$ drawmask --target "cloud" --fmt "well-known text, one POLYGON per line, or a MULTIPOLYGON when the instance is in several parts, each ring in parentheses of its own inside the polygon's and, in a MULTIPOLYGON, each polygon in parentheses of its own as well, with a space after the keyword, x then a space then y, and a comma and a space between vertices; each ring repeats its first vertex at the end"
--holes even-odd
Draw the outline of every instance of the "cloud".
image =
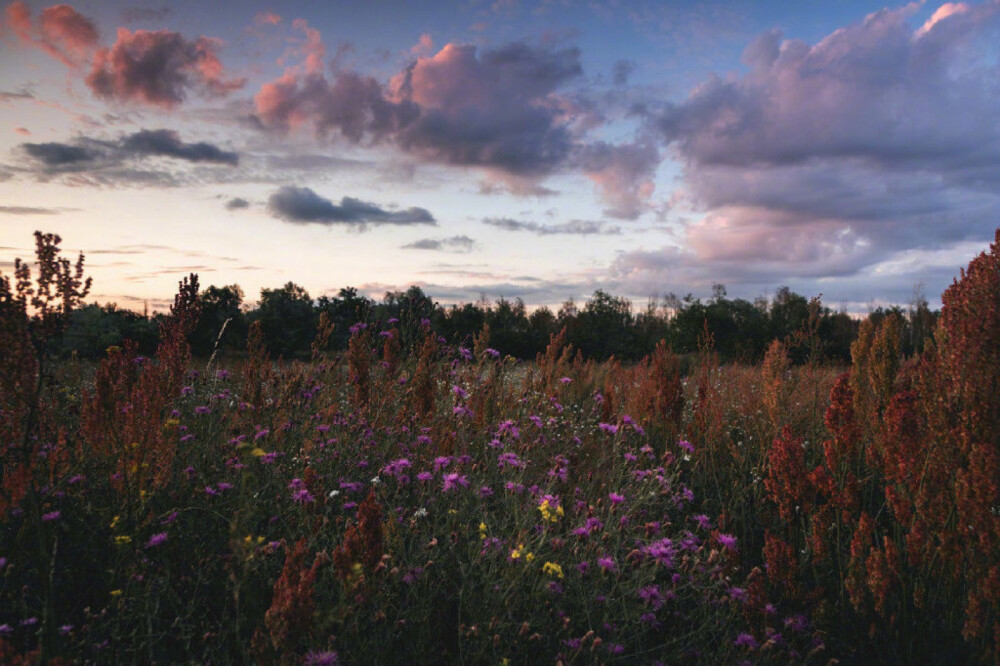
POLYGON ((272 216, 293 223, 314 223, 327 225, 344 224, 363 226, 367 224, 382 224, 401 225, 424 224, 436 225, 436 220, 426 209, 413 207, 400 211, 388 211, 374 204, 349 197, 343 197, 339 205, 317 194, 308 187, 283 186, 269 197, 267 207, 272 216))
POLYGON ((4 214, 19 215, 54 215, 63 212, 59 209, 35 207, 15 206, 0 206, 0 213, 4 214))
POLYGON ((653 180, 661 159, 656 146, 651 143, 636 143, 617 145, 598 142, 580 148, 575 158, 583 172, 594 182, 604 201, 611 206, 603 212, 608 216, 623 219, 635 219, 647 209, 655 188, 653 180))
MULTIPOLYGON (((661 284, 665 275, 684 276, 694 284, 711 279, 763 286, 795 281, 819 290, 858 294, 876 278, 878 267, 899 264, 899 257, 944 252, 967 243, 985 243, 991 238, 1000 197, 1000 126, 995 121, 1000 102, 994 46, 1000 23, 1000 2, 944 4, 917 30, 908 24, 918 5, 877 12, 812 44, 786 38, 774 30, 758 36, 743 52, 746 74, 708 77, 686 100, 667 106, 653 124, 684 167, 683 203, 695 214, 678 237, 684 248, 626 253, 616 263, 616 276, 632 284, 661 284)), ((929 268, 925 275, 911 263, 906 279, 926 282, 931 292, 947 286, 936 282, 946 271, 929 268)))
POLYGON ((282 19, 280 15, 272 12, 258 12, 255 16, 254 23, 259 26, 268 25, 276 25, 281 22, 282 19))
POLYGON ((616 86, 623 86, 627 84, 629 78, 636 68, 636 64, 634 62, 626 60, 617 60, 613 66, 613 81, 616 86))
POLYGON ((465 235, 458 235, 447 238, 437 239, 425 238, 402 246, 403 249, 446 251, 464 253, 472 251, 476 245, 475 241, 471 238, 465 235))
POLYGON ((415 55, 422 56, 426 55, 432 51, 434 47, 433 39, 429 33, 423 33, 416 44, 410 48, 410 52, 415 55))
POLYGON ((135 155, 172 157, 192 162, 205 162, 237 166, 239 159, 238 153, 224 151, 214 145, 205 142, 191 143, 185 143, 181 141, 177 133, 171 130, 162 129, 160 130, 142 130, 127 137, 121 143, 122 150, 135 155))
POLYGON ((101 152, 88 145, 73 145, 55 142, 45 143, 27 143, 21 144, 21 148, 29 155, 48 168, 57 168, 67 167, 76 168, 96 162, 102 156, 101 152))
POLYGON ((125 28, 119 28, 115 45, 97 50, 86 82, 94 94, 110 101, 139 103, 166 108, 172 108, 184 101, 189 91, 195 89, 211 96, 226 95, 245 86, 245 79, 226 79, 216 52, 220 45, 218 40, 205 37, 188 40, 178 33, 166 30, 151 31, 139 30, 132 32, 125 28))
POLYGON ((607 227, 603 222, 594 221, 574 220, 565 223, 545 225, 534 222, 516 220, 509 218, 484 218, 483 223, 506 231, 534 233, 541 236, 552 235, 620 235, 622 232, 620 227, 616 226, 607 227))
POLYGON ((232 166, 238 165, 238 153, 225 151, 213 144, 202 142, 184 143, 177 133, 171 130, 155 130, 141 130, 113 141, 79 137, 68 143, 54 142, 21 144, 20 148, 33 159, 43 175, 50 175, 63 173, 102 172, 110 176, 115 174, 122 179, 149 182, 149 178, 158 179, 164 174, 142 173, 122 168, 127 161, 155 157, 167 157, 193 163, 205 163, 232 166))
POLYGON ((161 21, 172 14, 173 10, 167 6, 157 8, 148 8, 130 7, 123 10, 121 14, 123 22, 130 23, 145 21, 161 21))
POLYGON ((57 5, 43 9, 37 23, 32 22, 30 8, 19 0, 7 6, 5 10, 5 23, 17 36, 23 44, 39 48, 70 67, 78 67, 87 61, 97 46, 98 32, 92 21, 77 12, 68 5, 57 5))
POLYGON ((227 210, 239 210, 248 208, 250 204, 246 199, 239 197, 234 198, 226 202, 225 206, 227 210))

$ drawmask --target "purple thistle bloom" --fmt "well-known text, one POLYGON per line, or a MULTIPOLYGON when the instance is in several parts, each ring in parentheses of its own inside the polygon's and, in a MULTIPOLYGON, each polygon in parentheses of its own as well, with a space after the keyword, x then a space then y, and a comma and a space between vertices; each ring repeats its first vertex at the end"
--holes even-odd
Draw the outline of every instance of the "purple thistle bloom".
POLYGON ((224 491, 233 489, 233 485, 227 482, 219 482, 216 486, 219 491, 224 491))
POLYGON ((168 536, 167 532, 163 532, 152 535, 145 545, 146 549, 151 548, 158 546, 162 544, 167 540, 168 536))
POLYGON ((196 406, 194 409, 194 413, 198 415, 203 415, 211 413, 211 408, 207 406, 196 406))
POLYGON ((324 652, 309 652, 304 657, 303 666, 334 666, 340 662, 337 651, 326 651, 324 652))
POLYGON ((306 504, 315 502, 315 499, 307 489, 303 488, 304 489, 297 490, 293 495, 293 501, 302 504, 306 504))
POLYGON ((609 498, 611 501, 613 506, 620 504, 625 500, 624 496, 614 492, 609 493, 609 498))
POLYGON ((492 348, 488 348, 484 351, 489 355, 494 358, 498 358, 500 356, 500 352, 497 350, 492 348))
POLYGON ((210 486, 206 486, 205 489, 205 493, 210 496, 214 496, 218 495, 218 493, 215 489, 210 486))
POLYGON ((707 530, 711 530, 711 522, 707 515, 703 514, 692 516, 692 518, 702 529, 707 530))
POLYGON ((60 511, 57 510, 42 514, 42 521, 49 522, 57 520, 61 517, 60 511))
POLYGON ((486 486, 482 486, 479 490, 478 493, 481 498, 485 498, 493 495, 494 491, 490 487, 486 486))
POLYGON ((434 471, 436 472, 450 465, 453 459, 449 456, 439 456, 434 459, 434 471))
POLYGON ((0 635, 5 635, 13 633, 13 628, 9 624, 5 623, 0 625, 0 635))
POLYGON ((464 400, 468 398, 468 393, 461 387, 457 385, 453 385, 452 390, 456 396, 464 400))
POLYGON ((742 646, 751 649, 755 649, 758 647, 758 643, 754 636, 748 633, 744 632, 738 635, 734 642, 735 646, 742 646))
POLYGON ((603 556, 597 559, 597 563, 600 568, 605 571, 615 571, 617 567, 614 559, 608 556, 603 556))
POLYGON ((433 473, 426 471, 424 471, 417 474, 417 479, 422 482, 426 482, 431 481, 434 477, 433 473))
POLYGON ((685 440, 680 440, 677 445, 689 454, 694 454, 694 446, 689 442, 685 440))
POLYGON ((663 604, 663 597, 658 586, 654 585, 650 585, 639 589, 638 594, 641 599, 647 604, 652 606, 655 610, 661 608, 663 604))
POLYGON ((448 473, 443 476, 443 486, 442 491, 446 493, 457 486, 468 487, 469 482, 466 476, 455 473, 448 473))
POLYGON ((598 425, 600 430, 611 434, 615 434, 618 430, 618 426, 613 424, 601 422, 598 425))
POLYGON ((727 550, 731 551, 735 551, 738 547, 736 545, 737 541, 736 537, 731 535, 725 534, 719 534, 716 538, 720 544, 727 550))

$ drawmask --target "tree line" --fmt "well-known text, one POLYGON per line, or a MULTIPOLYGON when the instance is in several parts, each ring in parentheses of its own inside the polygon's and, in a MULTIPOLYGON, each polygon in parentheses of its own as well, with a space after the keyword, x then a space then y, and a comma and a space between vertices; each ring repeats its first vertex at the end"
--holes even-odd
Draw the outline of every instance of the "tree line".
MULTIPOLYGON (((346 350, 352 329, 359 324, 394 330, 403 349, 414 346, 427 326, 451 344, 471 346, 473 337, 489 326, 491 347, 502 354, 529 360, 544 350, 552 335, 566 328, 566 339, 587 359, 635 361, 650 353, 662 339, 679 355, 691 353, 710 345, 724 362, 759 363, 772 340, 783 340, 797 363, 811 360, 839 363, 850 362, 850 346, 857 334, 862 319, 832 309, 781 286, 771 298, 760 297, 752 301, 728 298, 724 285, 714 285, 712 298, 704 300, 688 295, 650 298, 644 308, 635 308, 630 300, 597 289, 582 305, 570 299, 555 310, 544 306, 529 311, 522 299, 486 301, 447 306, 436 303, 418 286, 386 293, 380 302, 362 295, 352 286, 314 300, 303 286, 290 282, 277 289, 262 289, 258 303, 249 307, 240 285, 210 286, 198 293, 200 316, 189 340, 195 357, 239 353, 245 349, 250 325, 259 322, 265 346, 272 358, 306 358, 323 314, 334 326, 328 342, 330 350, 346 350)), ((61 343, 62 354, 91 359, 102 357, 108 348, 132 340, 143 353, 152 353, 158 344, 160 315, 147 316, 111 304, 76 307, 61 343)), ((902 328, 903 351, 910 356, 921 349, 939 314, 917 293, 908 307, 877 308, 866 315, 876 323, 886 317, 897 317, 902 328)))

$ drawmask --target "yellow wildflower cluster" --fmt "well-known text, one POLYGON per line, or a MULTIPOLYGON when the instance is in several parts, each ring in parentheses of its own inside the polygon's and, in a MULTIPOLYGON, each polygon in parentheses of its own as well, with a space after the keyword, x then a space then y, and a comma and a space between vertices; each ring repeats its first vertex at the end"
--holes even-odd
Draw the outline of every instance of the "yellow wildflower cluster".
POLYGON ((531 552, 525 552, 525 548, 524 544, 518 544, 517 548, 511 551, 510 557, 513 561, 519 559, 523 557, 526 562, 531 562, 534 558, 534 554, 531 552))
POLYGON ((543 573, 545 573, 561 579, 564 575, 561 567, 559 564, 547 561, 543 566, 543 573))
POLYGON ((131 543, 131 537, 127 535, 122 535, 118 536, 114 536, 114 541, 116 545, 126 545, 131 543))
POLYGON ((538 508, 542 515, 543 520, 555 523, 564 515, 563 507, 560 505, 553 506, 547 498, 541 502, 538 508))
POLYGON ((479 526, 479 531, 480 539, 483 540, 487 537, 486 536, 487 527, 485 523, 485 522, 481 522, 479 526))

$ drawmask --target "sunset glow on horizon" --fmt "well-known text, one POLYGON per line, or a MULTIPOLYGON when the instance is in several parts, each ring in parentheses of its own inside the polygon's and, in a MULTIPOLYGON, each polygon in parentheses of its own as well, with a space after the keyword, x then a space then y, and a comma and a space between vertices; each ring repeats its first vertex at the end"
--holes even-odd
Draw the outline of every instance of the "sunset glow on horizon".
POLYGON ((198 272, 202 286, 240 284, 250 302, 264 289, 295 281, 315 298, 351 285, 371 298, 416 284, 441 304, 520 298, 530 306, 583 301, 597 289, 632 299, 636 306, 669 293, 707 298, 722 283, 732 298, 770 296, 781 286, 855 313, 873 304, 905 304, 921 289, 933 307, 962 266, 988 246, 1000 218, 1000 1, 884 5, 861 0, 789 10, 785 3, 506 0, 449 2, 212 3, 80 2, 62 5, 19 1, 4 5, 0 19, 0 271, 9 274, 15 257, 32 258, 34 230, 59 233, 68 256, 83 251, 94 288, 88 300, 163 310, 183 276, 198 272))

